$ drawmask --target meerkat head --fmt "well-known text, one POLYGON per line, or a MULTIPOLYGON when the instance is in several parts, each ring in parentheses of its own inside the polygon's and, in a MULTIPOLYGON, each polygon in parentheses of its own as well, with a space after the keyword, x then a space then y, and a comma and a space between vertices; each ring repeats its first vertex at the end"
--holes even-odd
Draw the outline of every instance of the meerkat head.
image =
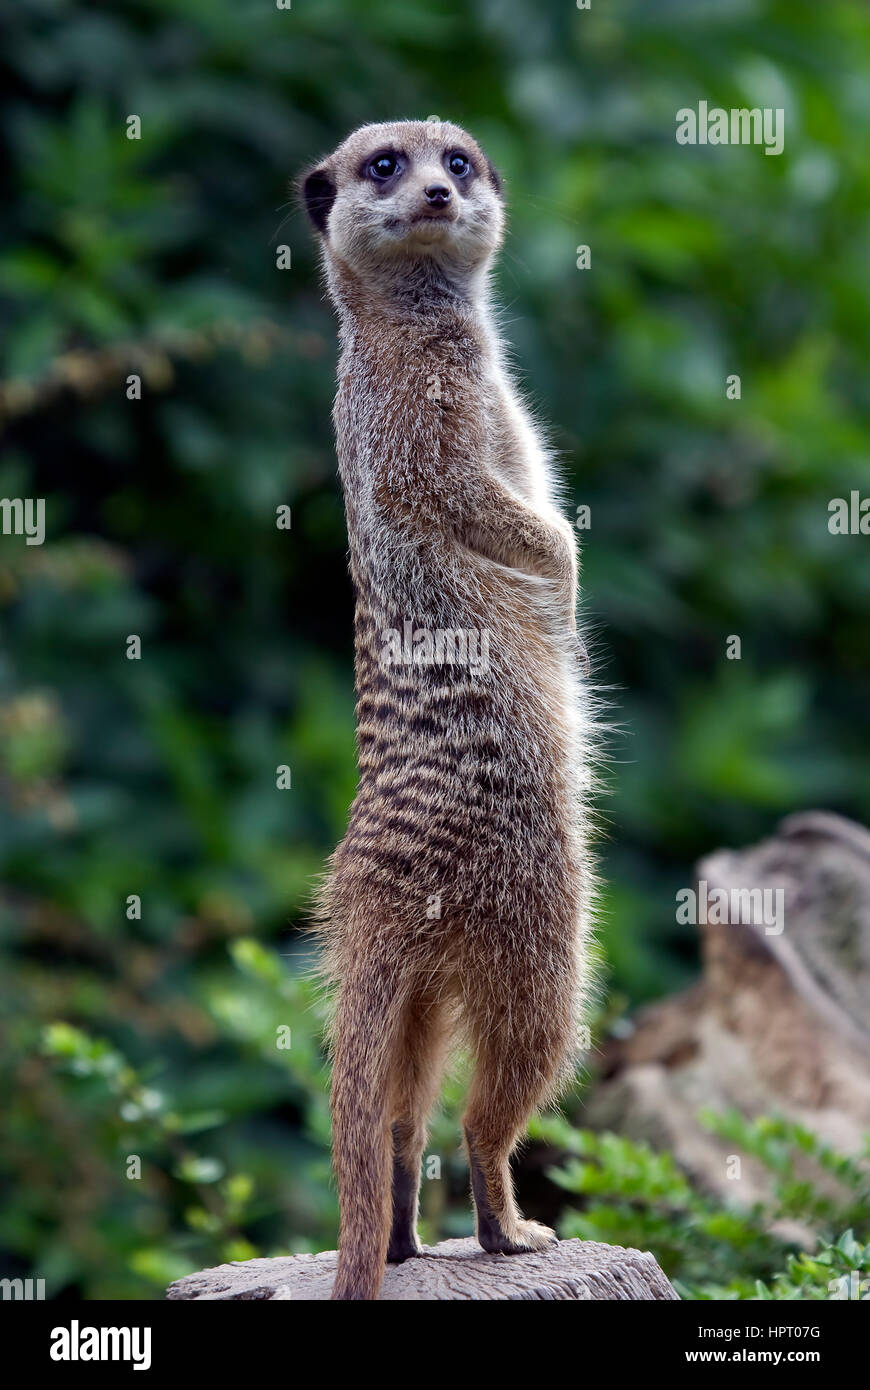
POLYGON ((323 241, 327 262, 341 262, 364 276, 400 275, 403 266, 429 263, 440 268, 448 278, 460 278, 485 268, 501 241, 504 217, 500 177, 476 141, 458 126, 436 119, 367 125, 353 132, 332 155, 301 177, 301 191, 309 216, 323 241))

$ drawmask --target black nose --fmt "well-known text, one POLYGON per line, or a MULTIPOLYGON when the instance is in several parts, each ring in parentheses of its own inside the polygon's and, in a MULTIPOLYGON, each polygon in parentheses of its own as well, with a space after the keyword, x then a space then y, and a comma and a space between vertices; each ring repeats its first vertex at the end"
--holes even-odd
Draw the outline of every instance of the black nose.
POLYGON ((433 207, 442 207, 447 205, 451 197, 451 190, 447 186, 439 184, 431 184, 424 189, 424 196, 428 204, 433 207))

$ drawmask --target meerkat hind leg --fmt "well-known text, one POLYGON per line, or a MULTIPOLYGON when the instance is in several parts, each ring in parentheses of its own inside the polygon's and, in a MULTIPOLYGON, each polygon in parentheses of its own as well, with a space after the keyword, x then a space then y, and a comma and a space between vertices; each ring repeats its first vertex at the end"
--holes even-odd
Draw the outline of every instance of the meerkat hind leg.
POLYGON ((437 1099, 449 1037, 443 1004, 436 1000, 423 1000, 408 1010, 401 1071, 398 1080, 392 1134, 393 1138, 392 1223, 387 1259, 391 1263, 399 1263, 422 1253, 416 1229, 417 1225, 422 1158, 425 1145, 428 1114, 437 1099))
POLYGON ((559 1059, 564 1055, 564 1028, 558 1016, 548 1019, 543 1012, 519 1047, 517 1038, 497 1035, 486 1040, 480 1049, 464 1123, 476 1217, 476 1236, 486 1252, 510 1254, 544 1250, 557 1242, 557 1236, 548 1226, 523 1218, 516 1204, 510 1170, 510 1155, 525 1128, 530 1114, 548 1099, 559 1059))
POLYGON ((416 1147, 412 1136, 406 1136, 400 1124, 393 1124, 393 1136, 392 1225, 387 1255, 387 1263, 400 1263, 422 1253, 417 1231, 420 1166, 420 1159, 415 1160, 407 1151, 410 1146, 416 1147))

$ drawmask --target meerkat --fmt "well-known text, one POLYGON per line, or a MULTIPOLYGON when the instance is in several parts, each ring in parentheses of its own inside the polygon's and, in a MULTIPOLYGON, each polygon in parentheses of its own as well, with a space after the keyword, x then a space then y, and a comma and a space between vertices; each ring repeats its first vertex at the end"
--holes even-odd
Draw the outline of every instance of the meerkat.
POLYGON ((502 181, 475 139, 455 125, 433 119, 363 126, 299 181, 322 250, 327 286, 339 320, 341 351, 333 416, 354 590, 358 788, 345 837, 331 858, 316 919, 337 1001, 331 1030, 333 1151, 340 1206, 339 1256, 333 1299, 376 1299, 385 1266, 422 1253, 415 1224, 427 1123, 452 1046, 468 1046, 475 1068, 463 1122, 479 1242, 487 1252, 544 1251, 557 1237, 518 1211, 508 1162, 533 1110, 551 1102, 576 1063, 579 1019, 590 989, 592 874, 587 826, 592 716, 575 619, 578 562, 575 532, 560 509, 551 455, 512 382, 488 298, 488 272, 504 232, 502 181))

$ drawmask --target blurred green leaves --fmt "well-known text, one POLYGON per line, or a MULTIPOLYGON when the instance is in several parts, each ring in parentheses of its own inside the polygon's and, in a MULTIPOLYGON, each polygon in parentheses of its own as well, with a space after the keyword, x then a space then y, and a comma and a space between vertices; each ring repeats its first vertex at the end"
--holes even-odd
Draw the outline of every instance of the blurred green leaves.
POLYGON ((548 1116, 534 1121, 530 1134, 562 1151, 563 1158, 551 1177, 571 1197, 559 1225, 560 1235, 651 1249, 683 1297, 705 1300, 735 1299, 864 1297, 870 1284, 858 1283, 870 1273, 870 1247, 865 1247, 852 1228, 865 1232, 870 1224, 870 1175, 862 1161, 833 1151, 803 1127, 776 1116, 747 1120, 735 1111, 720 1115, 708 1112, 702 1117, 706 1127, 735 1146, 736 1153, 754 1157, 773 1175, 771 1198, 749 1206, 725 1202, 692 1186, 670 1156, 616 1134, 575 1130, 563 1119, 548 1116))

